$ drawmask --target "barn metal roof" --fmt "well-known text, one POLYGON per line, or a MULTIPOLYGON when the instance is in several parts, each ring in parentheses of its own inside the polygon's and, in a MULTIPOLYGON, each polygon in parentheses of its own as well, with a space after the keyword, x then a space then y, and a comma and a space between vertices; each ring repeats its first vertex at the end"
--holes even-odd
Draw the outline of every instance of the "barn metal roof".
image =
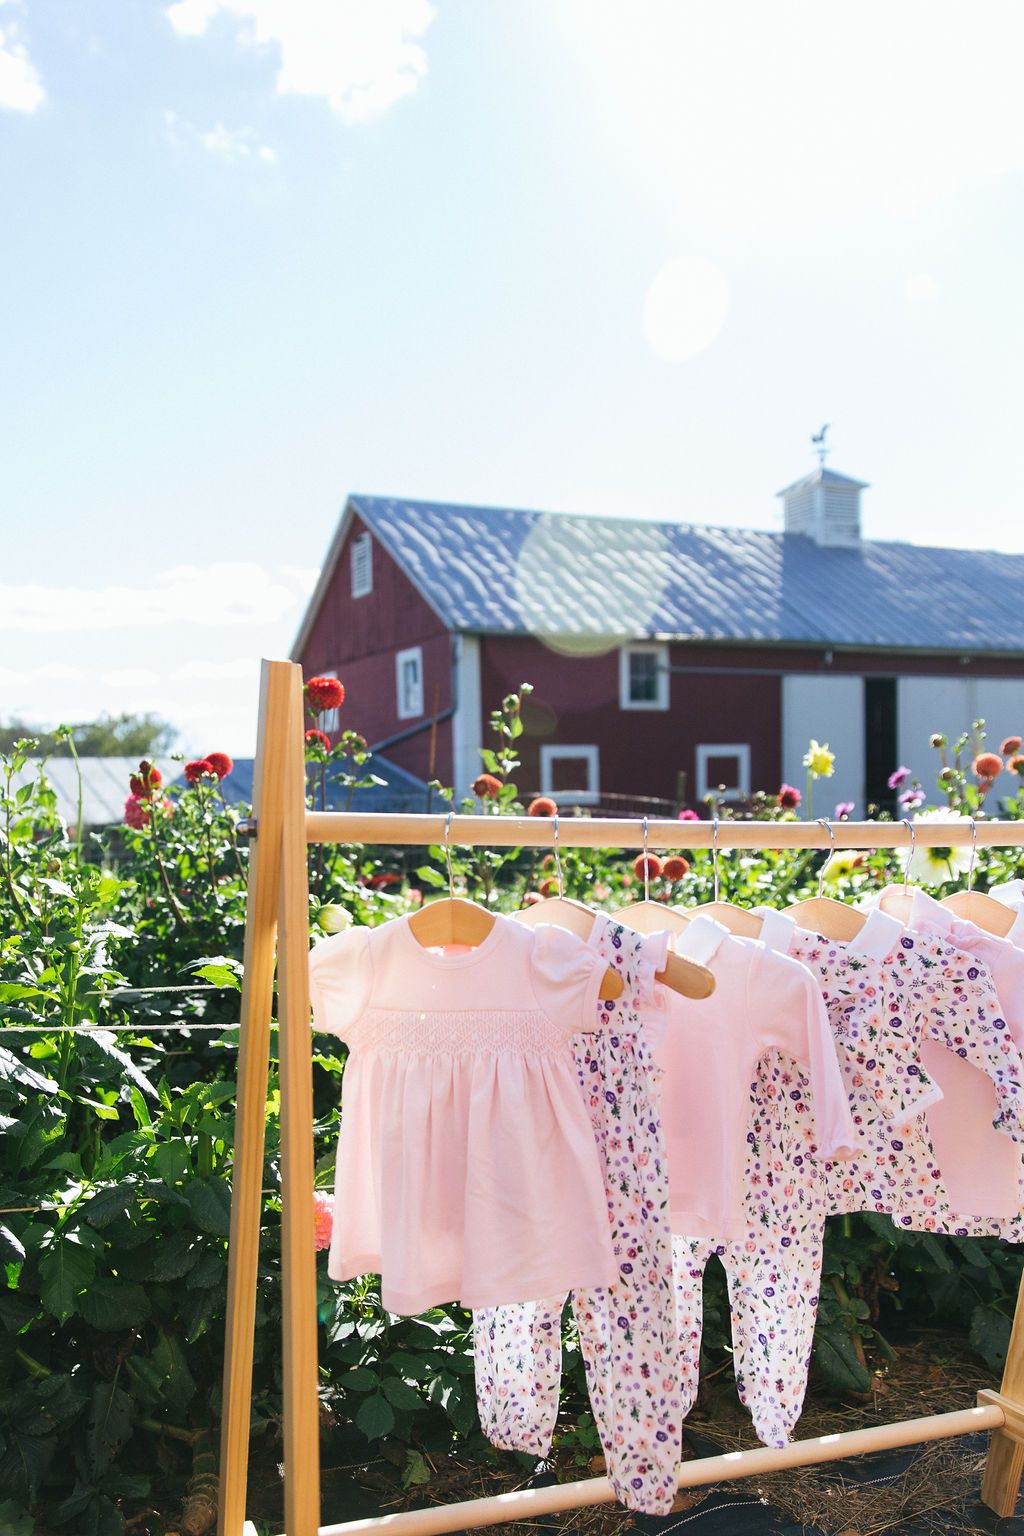
POLYGON ((464 506, 356 495, 349 502, 453 631, 538 634, 579 639, 617 634, 711 641, 946 651, 1024 652, 1024 555, 868 541, 855 548, 821 547, 808 536, 690 524, 464 506))

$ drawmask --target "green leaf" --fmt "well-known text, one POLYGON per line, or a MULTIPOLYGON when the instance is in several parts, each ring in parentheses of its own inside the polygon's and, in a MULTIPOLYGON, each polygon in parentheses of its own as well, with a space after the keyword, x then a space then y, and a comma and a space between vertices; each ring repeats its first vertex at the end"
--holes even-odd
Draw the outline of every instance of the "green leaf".
POLYGON ((229 988, 241 992, 241 982, 237 973, 226 964, 220 964, 210 963, 199 967, 194 970, 193 974, 215 986, 229 988))
POLYGON ((402 1475, 402 1488, 409 1488, 415 1486, 422 1486, 431 1480, 432 1472, 429 1464, 421 1452, 411 1449, 407 1451, 405 1466, 402 1475))
POLYGON ((196 1390, 196 1384, 188 1366, 185 1350, 178 1336, 162 1333, 151 1354, 151 1362, 164 1376, 163 1396, 171 1409, 182 1416, 196 1390))
POLYGON ((840 1324, 828 1324, 818 1327, 815 1334, 814 1357, 823 1374, 831 1386, 841 1392, 863 1393, 870 1389, 871 1376, 858 1359, 851 1337, 840 1324))
POLYGON ((979 1353, 989 1367, 995 1370, 1000 1369, 1005 1361, 1010 1335, 1010 1319, 991 1304, 980 1304, 972 1312, 969 1337, 971 1346, 979 1353))
POLYGON ((379 1386, 379 1377, 375 1372, 365 1367, 356 1367, 345 1374, 341 1379, 341 1384, 345 1389, 361 1393, 373 1390, 379 1386))
POLYGON ((365 1398, 354 1419, 357 1426, 369 1440, 380 1438, 389 1434, 394 1428, 394 1413, 386 1398, 379 1392, 365 1398))
POLYGON ((0 1082, 6 1080, 15 1082, 34 1093, 50 1097, 59 1093, 59 1086, 56 1081, 37 1072, 4 1048, 0 1046, 0 1082))
POLYGON ((5 1536, 33 1536, 35 1529, 35 1518, 10 1500, 4 1499, 0 1501, 0 1531, 5 1536))
POLYGON ((447 878, 438 871, 429 866, 421 866, 416 871, 416 875, 420 882, 435 888, 444 888, 447 884, 447 878))
POLYGON ((113 1277, 101 1277, 90 1284, 79 1299, 79 1309, 84 1319, 98 1330, 113 1331, 137 1326, 148 1319, 151 1311, 148 1298, 142 1286, 113 1277))
POLYGON ((102 1476, 131 1432, 133 1405, 130 1396, 118 1387, 115 1378, 112 1382, 100 1382, 93 1391, 87 1427, 86 1447, 88 1452, 90 1468, 95 1476, 102 1476))
POLYGON ((191 1287, 207 1288, 220 1284, 226 1278, 226 1262, 220 1254, 209 1252, 202 1255, 188 1276, 187 1285, 191 1287))
POLYGON ((149 1162, 163 1182, 170 1186, 177 1184, 188 1178, 192 1172, 192 1163, 188 1147, 182 1139, 173 1139, 156 1143, 150 1155, 149 1162))
POLYGON ((66 1235, 58 1238, 54 1246, 40 1259, 41 1299, 45 1309, 62 1324, 78 1309, 77 1298, 84 1288, 92 1282, 95 1274, 95 1262, 93 1254, 66 1235))
POLYGON ((416 1412, 424 1406, 423 1400, 417 1392, 403 1381, 399 1376, 386 1377, 382 1384, 384 1394, 393 1407, 402 1410, 416 1412))
POLYGON ((152 1127, 152 1119, 144 1098, 138 1089, 133 1084, 129 1090, 129 1100, 139 1129, 152 1127))
POLYGON ((194 1233, 181 1231, 160 1239, 156 1247, 152 1264, 151 1275, 154 1280, 162 1282, 181 1278, 188 1273, 197 1262, 202 1251, 194 1233))
POLYGON ((135 1185, 127 1183, 109 1186, 101 1190, 85 1203, 82 1209, 86 1221, 94 1228, 103 1229, 127 1210, 133 1199, 135 1192, 135 1185))
POLYGON ((12 1262, 19 1263, 25 1259, 25 1249, 19 1238, 6 1225, 0 1224, 0 1262, 7 1263, 12 1262))
POLYGON ((230 1186, 226 1181, 212 1178, 195 1178, 187 1181, 183 1186, 183 1192, 199 1229, 211 1235, 225 1237, 229 1236, 231 1195, 230 1186))

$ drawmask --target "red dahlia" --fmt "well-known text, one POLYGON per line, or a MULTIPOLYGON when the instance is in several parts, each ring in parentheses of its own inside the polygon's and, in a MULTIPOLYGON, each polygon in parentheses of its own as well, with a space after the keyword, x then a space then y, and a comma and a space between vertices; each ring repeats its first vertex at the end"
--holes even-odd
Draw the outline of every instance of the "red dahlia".
POLYGON ((996 778, 1001 772, 1003 768, 1003 761, 1001 756, 992 752, 984 752, 975 759, 972 766, 974 774, 981 781, 988 781, 996 778))
POLYGON ((539 797, 531 801, 527 808, 527 815, 537 817, 553 817, 559 812, 556 803, 550 797, 539 797))
POLYGON ((633 872, 638 880, 643 880, 645 876, 644 865, 646 856, 647 872, 647 878, 651 880, 659 878, 663 872, 662 860, 655 854, 649 853, 647 855, 641 854, 633 861, 633 872))
POLYGON ((323 732, 317 729, 310 729, 305 732, 304 737, 305 742, 310 746, 319 745, 326 751, 330 750, 330 741, 327 735, 323 732))
POLYGON ((1000 752, 1005 756, 1012 756, 1020 751, 1023 739, 1019 736, 1010 736, 1003 741, 1000 747, 1000 752))
POLYGON ((196 784, 204 775, 214 775, 215 771, 209 761, 205 758, 188 762, 184 766, 184 775, 189 783, 196 784))
POLYGON ((665 878, 672 882, 679 881, 688 874, 690 867, 689 863, 683 856, 672 856, 665 860, 662 871, 665 878))
POLYGON ((222 780, 232 772, 234 764, 230 756, 222 752, 214 752, 206 755, 205 761, 209 763, 212 769, 217 776, 218 780, 222 780))
POLYGON ((473 794, 482 799, 498 799, 502 788, 501 781, 494 775, 487 773, 482 773, 474 781, 472 787, 473 794))
POLYGON ((308 701, 318 711, 333 709, 341 706, 345 697, 345 688, 338 679, 324 676, 317 676, 307 682, 305 690, 308 701))
POLYGON ((783 783, 777 796, 777 804, 783 809, 791 810, 797 808, 801 802, 801 795, 799 789, 783 783))

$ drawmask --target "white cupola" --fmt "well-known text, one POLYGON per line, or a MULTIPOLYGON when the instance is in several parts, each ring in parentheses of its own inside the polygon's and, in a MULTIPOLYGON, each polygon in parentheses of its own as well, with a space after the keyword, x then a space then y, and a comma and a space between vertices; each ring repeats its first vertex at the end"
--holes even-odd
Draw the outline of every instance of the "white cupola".
POLYGON ((860 494, 867 484, 830 470, 825 465, 824 433, 828 428, 824 428, 813 440, 819 455, 819 465, 814 471, 777 493, 783 500, 785 533, 806 535, 822 546, 857 547, 861 542, 860 494))

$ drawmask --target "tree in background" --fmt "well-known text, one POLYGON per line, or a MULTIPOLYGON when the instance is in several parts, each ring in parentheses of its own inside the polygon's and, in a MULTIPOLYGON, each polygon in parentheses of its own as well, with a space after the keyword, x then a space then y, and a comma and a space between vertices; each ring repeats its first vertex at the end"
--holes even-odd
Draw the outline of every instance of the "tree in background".
MULTIPOLYGON (((83 757, 103 756, 150 757, 166 754, 180 733, 172 724, 148 712, 144 714, 123 713, 115 717, 105 713, 96 721, 80 722, 67 727, 73 735, 76 753, 83 757)), ((17 719, 0 726, 0 752, 10 753, 18 738, 35 737, 39 744, 31 756, 70 756, 71 752, 66 736, 58 736, 55 730, 43 730, 17 719)))

